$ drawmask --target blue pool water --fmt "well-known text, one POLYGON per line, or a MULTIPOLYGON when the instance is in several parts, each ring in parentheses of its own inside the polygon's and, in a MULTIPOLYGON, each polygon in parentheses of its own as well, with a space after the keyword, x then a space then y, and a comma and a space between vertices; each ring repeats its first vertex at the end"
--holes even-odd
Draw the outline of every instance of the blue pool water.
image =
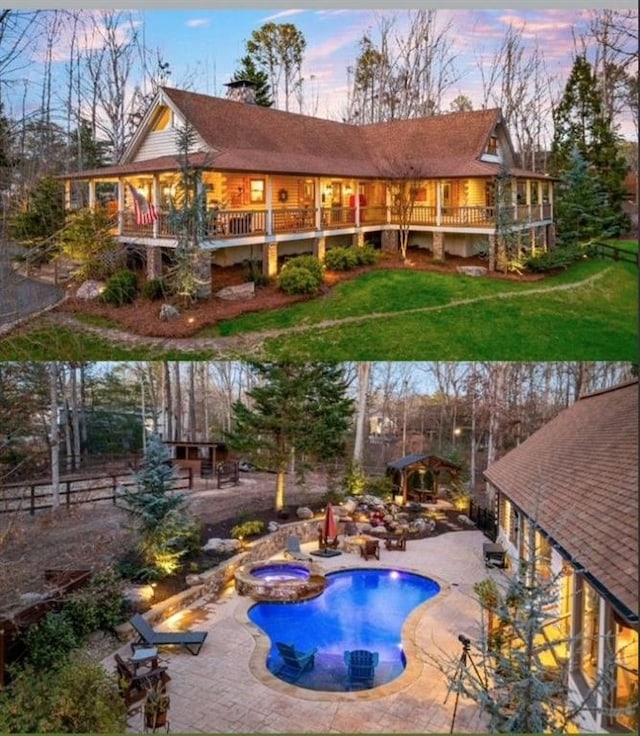
POLYGON ((343 657, 345 650, 366 649, 379 652, 379 661, 373 687, 389 682, 401 675, 406 665, 401 638, 401 630, 407 618, 416 607, 433 597, 440 591, 438 584, 429 578, 403 571, 378 569, 353 569, 328 574, 326 591, 314 599, 296 603, 262 602, 251 607, 248 614, 251 621, 262 629, 269 638, 271 643, 266 665, 277 677, 282 661, 275 645, 277 641, 294 644, 297 649, 306 651, 317 648, 314 667, 294 683, 301 687, 314 690, 346 690, 346 668, 343 657))

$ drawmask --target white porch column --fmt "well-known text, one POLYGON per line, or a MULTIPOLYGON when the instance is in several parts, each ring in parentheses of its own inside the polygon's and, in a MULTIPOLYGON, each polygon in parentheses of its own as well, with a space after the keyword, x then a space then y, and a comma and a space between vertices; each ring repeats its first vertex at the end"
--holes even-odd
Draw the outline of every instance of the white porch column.
POLYGON ((121 235, 123 234, 124 226, 124 181, 122 178, 118 178, 117 185, 117 209, 118 213, 117 218, 117 226, 118 234, 121 235))
POLYGON ((442 195, 442 182, 438 179, 436 182, 436 225, 439 226, 441 225, 441 217, 442 195))
MULTIPOLYGON (((161 196, 159 178, 158 174, 153 174, 152 181, 152 202, 159 216, 160 213, 160 208, 161 196)), ((159 233, 160 222, 158 217, 153 223, 153 239, 157 238, 159 233)))
POLYGON ((315 230, 320 230, 322 225, 322 215, 321 186, 321 181, 319 177, 314 178, 314 204, 315 226, 315 230))
POLYGON ((266 179, 265 188, 265 199, 267 207, 265 218, 266 218, 265 226, 267 235, 273 234, 273 220, 272 216, 273 212, 273 177, 269 174, 266 179))

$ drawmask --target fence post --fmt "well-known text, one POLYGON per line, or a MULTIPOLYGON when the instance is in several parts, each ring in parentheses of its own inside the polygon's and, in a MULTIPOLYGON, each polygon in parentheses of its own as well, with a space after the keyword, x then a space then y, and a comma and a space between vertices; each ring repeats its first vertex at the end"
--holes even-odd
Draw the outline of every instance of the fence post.
POLYGON ((194 475, 192 466, 188 468, 189 474, 189 482, 188 480, 189 485, 188 486, 189 490, 193 490, 193 479, 194 475))
POLYGON ((71 481, 67 480, 65 483, 66 487, 66 505, 68 509, 70 506, 71 481))
POLYGON ((116 505, 117 497, 117 485, 116 476, 112 475, 112 502, 115 506, 116 505))
POLYGON ((33 483, 30 487, 30 514, 33 515, 35 514, 35 486, 33 483))

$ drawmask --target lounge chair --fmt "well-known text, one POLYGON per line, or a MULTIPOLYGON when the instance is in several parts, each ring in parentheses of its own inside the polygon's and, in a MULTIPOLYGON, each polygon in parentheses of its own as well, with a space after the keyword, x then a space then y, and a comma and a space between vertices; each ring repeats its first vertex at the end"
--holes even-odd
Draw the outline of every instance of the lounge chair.
POLYGON ((379 560, 380 558, 380 545, 379 540, 366 540, 360 547, 360 552, 362 557, 367 561, 370 557, 374 557, 379 560))
POLYGON ((316 649, 306 652, 301 652, 296 649, 294 645, 288 644, 281 642, 276 642, 276 645, 283 662, 282 666, 278 669, 277 674, 282 676, 291 681, 296 681, 305 672, 313 668, 316 649))
POLYGON ((385 540, 385 548, 388 550, 395 550, 406 551, 406 534, 403 532, 399 534, 392 536, 388 536, 385 540))
POLYGON ((196 655, 200 652, 208 633, 195 631, 191 632, 159 632, 153 629, 142 615, 136 614, 129 622, 135 630, 138 636, 137 640, 131 643, 131 647, 134 652, 137 647, 146 646, 154 646, 156 647, 174 645, 182 646, 188 650, 191 654, 196 655))
POLYGON ((116 672, 118 679, 118 687, 127 707, 134 704, 145 696, 149 688, 156 686, 164 687, 171 679, 167 671, 167 666, 157 666, 149 668, 145 668, 139 671, 123 659, 117 654, 115 654, 116 672))
POLYGON ((284 557, 295 559, 301 561, 311 561, 311 557, 302 551, 300 545, 300 541, 298 537, 294 535, 290 535, 287 539, 286 548, 284 552, 284 557))
POLYGON ((374 683, 375 669, 379 661, 379 653, 366 650, 344 651, 344 660, 347 667, 347 688, 350 690, 356 687, 372 688, 374 683))

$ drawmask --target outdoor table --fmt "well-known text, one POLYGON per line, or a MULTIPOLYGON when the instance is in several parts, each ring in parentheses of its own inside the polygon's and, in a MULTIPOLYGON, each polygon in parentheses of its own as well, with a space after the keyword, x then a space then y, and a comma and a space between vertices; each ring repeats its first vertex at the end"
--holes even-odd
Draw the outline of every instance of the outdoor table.
POLYGON ((147 647, 145 648, 137 648, 129 658, 129 660, 136 670, 141 666, 145 666, 155 668, 158 664, 158 651, 157 647, 147 647))

